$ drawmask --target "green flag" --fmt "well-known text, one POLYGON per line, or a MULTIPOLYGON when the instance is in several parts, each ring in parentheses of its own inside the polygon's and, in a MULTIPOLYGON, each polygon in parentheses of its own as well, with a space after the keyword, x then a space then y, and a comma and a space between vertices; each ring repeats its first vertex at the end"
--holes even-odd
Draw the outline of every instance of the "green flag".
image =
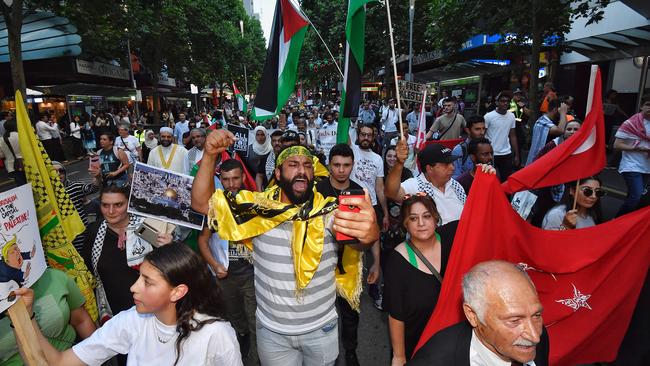
POLYGON ((349 137, 350 117, 358 117, 359 107, 361 100, 361 79, 363 74, 363 70, 365 53, 365 21, 366 13, 365 8, 366 4, 374 0, 349 0, 346 27, 346 51, 344 77, 344 85, 341 97, 341 117, 338 122, 337 137, 337 143, 346 143, 349 137))

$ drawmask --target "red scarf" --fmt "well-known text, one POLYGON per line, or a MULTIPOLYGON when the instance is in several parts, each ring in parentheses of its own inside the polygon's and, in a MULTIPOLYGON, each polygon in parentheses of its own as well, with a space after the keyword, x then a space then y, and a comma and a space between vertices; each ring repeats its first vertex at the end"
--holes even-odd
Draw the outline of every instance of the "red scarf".
POLYGON ((650 142, 650 137, 647 132, 644 125, 644 119, 643 114, 640 112, 631 117, 622 124, 619 130, 630 135, 633 135, 644 141, 650 142))

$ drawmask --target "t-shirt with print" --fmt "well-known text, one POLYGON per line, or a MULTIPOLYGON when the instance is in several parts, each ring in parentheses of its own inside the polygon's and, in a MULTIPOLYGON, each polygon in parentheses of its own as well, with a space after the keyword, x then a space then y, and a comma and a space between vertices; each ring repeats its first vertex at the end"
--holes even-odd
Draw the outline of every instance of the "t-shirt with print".
MULTIPOLYGON (((127 365, 171 365, 176 358, 176 344, 177 334, 176 325, 166 325, 161 322, 152 314, 139 314, 133 306, 128 310, 119 313, 94 332, 91 336, 72 348, 76 356, 83 362, 90 365, 99 365, 117 354, 128 354, 127 365)), ((243 365, 235 331, 228 322, 219 320, 206 324, 198 331, 192 331, 182 344, 178 365, 243 365)), ((202 321, 209 319, 205 314, 195 314, 195 319, 202 321)))
MULTIPOLYGON (((75 343, 76 333, 73 327, 69 324, 71 312, 84 304, 85 300, 74 280, 64 273, 58 270, 48 268, 32 287, 35 299, 34 308, 36 320, 43 334, 54 347, 60 351, 68 349, 75 343)), ((11 365, 23 365, 17 346, 13 331, 10 327, 9 318, 0 319, 0 365, 4 366, 11 365)))
POLYGON ((354 156, 354 165, 351 176, 350 178, 369 191, 372 202, 372 206, 377 205, 376 182, 377 178, 384 178, 384 172, 383 161, 380 155, 377 154, 371 150, 362 150, 357 144, 351 145, 354 156))
POLYGON ((495 110, 484 115, 486 131, 486 137, 491 141, 495 156, 501 156, 511 154, 511 147, 509 137, 510 130, 515 128, 516 124, 516 120, 514 114, 510 112, 506 112, 505 114, 500 114, 495 110))
MULTIPOLYGON (((634 172, 646 174, 650 174, 650 153, 642 151, 623 151, 621 161, 619 167, 619 173, 628 172, 634 172)), ((614 137, 625 140, 633 140, 636 144, 638 141, 638 146, 643 147, 650 148, 650 142, 647 140, 641 140, 638 136, 625 133, 619 129, 616 133, 614 137)), ((650 120, 644 119, 644 125, 646 133, 650 133, 650 120)))

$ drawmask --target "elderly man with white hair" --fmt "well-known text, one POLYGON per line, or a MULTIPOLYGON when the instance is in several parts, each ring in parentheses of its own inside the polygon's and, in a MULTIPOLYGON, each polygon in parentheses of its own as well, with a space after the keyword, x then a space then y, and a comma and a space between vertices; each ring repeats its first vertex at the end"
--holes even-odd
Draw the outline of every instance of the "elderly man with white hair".
POLYGON ((534 285, 526 273, 512 263, 494 260, 480 263, 473 267, 463 278, 463 309, 467 322, 463 321, 440 331, 428 340, 407 365, 482 366, 548 366, 548 336, 543 325, 542 308, 534 285))
POLYGON ((159 143, 161 144, 150 151, 147 164, 157 167, 166 169, 183 174, 189 174, 189 169, 187 157, 188 152, 183 146, 173 143, 173 135, 174 131, 168 127, 162 127, 160 130, 159 143))

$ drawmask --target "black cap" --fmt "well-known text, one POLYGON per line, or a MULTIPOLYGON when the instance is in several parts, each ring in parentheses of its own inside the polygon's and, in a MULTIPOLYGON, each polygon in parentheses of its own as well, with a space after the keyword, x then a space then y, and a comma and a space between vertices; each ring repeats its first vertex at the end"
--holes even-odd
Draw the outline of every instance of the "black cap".
POLYGON ((452 155, 452 150, 445 146, 437 143, 433 143, 426 146, 423 150, 418 153, 418 160, 423 170, 427 165, 431 165, 437 163, 450 163, 458 159, 460 156, 452 155))
POLYGON ((291 141, 298 142, 299 144, 300 139, 298 134, 296 131, 292 130, 288 130, 284 132, 281 138, 281 142, 287 142, 291 141))
POLYGON ((513 95, 516 94, 523 94, 523 91, 519 88, 518 88, 514 90, 513 95))

